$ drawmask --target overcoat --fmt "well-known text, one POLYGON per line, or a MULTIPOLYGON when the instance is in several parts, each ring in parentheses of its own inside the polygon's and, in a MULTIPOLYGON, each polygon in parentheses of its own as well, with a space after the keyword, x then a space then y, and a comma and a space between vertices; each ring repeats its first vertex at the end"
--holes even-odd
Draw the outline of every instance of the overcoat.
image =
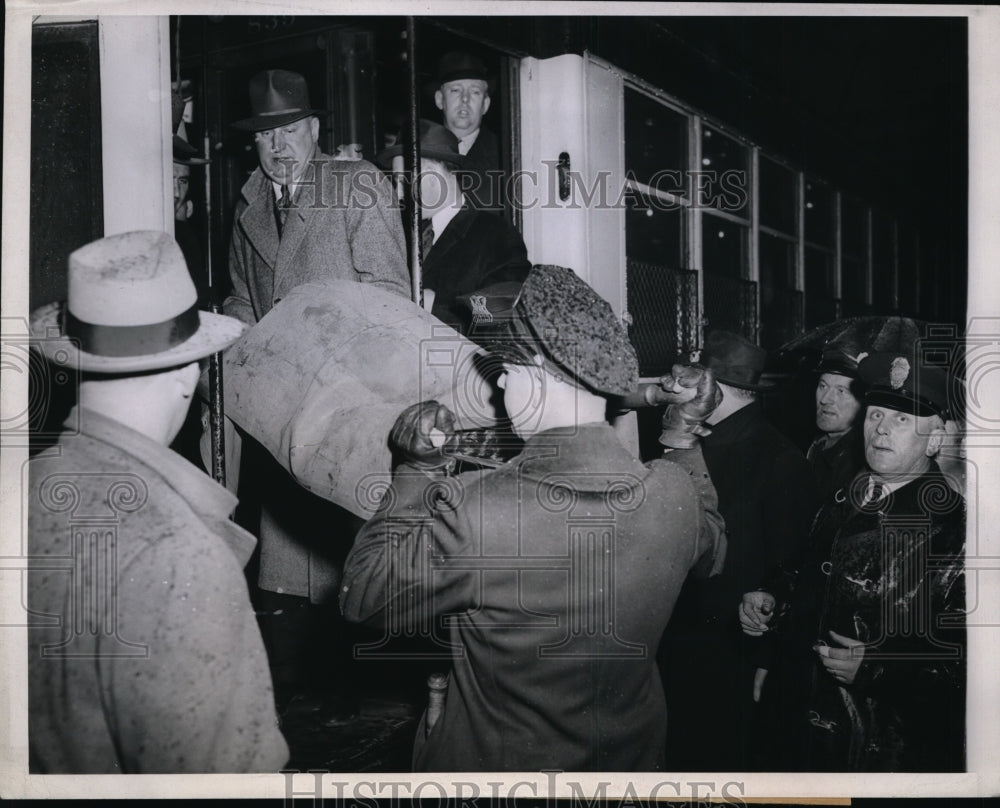
POLYGON ((464 165, 459 173, 461 186, 474 208, 496 213, 503 210, 503 196, 506 191, 506 186, 502 175, 499 145, 496 135, 485 126, 481 126, 476 139, 465 157, 464 165))
POLYGON ((864 473, 819 511, 810 539, 809 549, 792 592, 779 594, 779 611, 790 598, 790 609, 780 628, 787 652, 782 672, 789 768, 813 771, 928 772, 964 770, 966 668, 964 556, 965 542, 965 500, 951 489, 935 464, 927 471, 877 503, 862 505, 868 474, 864 473), (842 687, 826 672, 812 649, 819 641, 834 645, 827 633, 831 631, 867 644, 855 682, 842 687))
POLYGON ((424 286, 435 290, 432 314, 462 333, 468 333, 473 309, 469 297, 474 293, 485 297, 484 305, 491 315, 496 314, 499 308, 510 308, 510 289, 505 290, 503 302, 498 303, 491 299, 491 287, 509 282, 523 282, 531 268, 524 242, 516 229, 497 214, 473 209, 467 203, 449 223, 430 249, 423 266, 424 286))
POLYGON ((699 449, 673 452, 645 467, 627 452, 610 425, 595 424, 541 432, 528 439, 523 453, 500 469, 432 480, 417 472, 398 474, 377 515, 363 528, 347 561, 340 605, 348 620, 372 622, 388 635, 395 629, 429 634, 451 658, 452 666, 444 710, 426 739, 419 730, 414 768, 427 771, 650 770, 662 768, 666 709, 654 652, 684 577, 699 560, 710 565, 722 527, 699 449))
POLYGON ((254 538, 227 519, 237 499, 178 455, 125 426, 86 409, 76 409, 66 425, 80 424, 80 434, 63 433, 56 445, 31 460, 28 483, 29 547, 28 603, 36 625, 29 630, 29 742, 32 773, 206 773, 277 772, 288 759, 288 748, 278 728, 268 664, 242 569, 254 547, 254 538))
POLYGON ((754 401, 713 426, 711 434, 701 439, 705 461, 719 497, 719 510, 726 522, 727 554, 722 574, 707 580, 690 579, 685 586, 665 638, 667 705, 680 720, 670 724, 668 745, 673 764, 686 770, 746 770, 754 767, 755 744, 752 740, 756 712, 752 697, 753 674, 758 665, 767 667, 770 653, 767 642, 743 636, 737 613, 744 593, 756 589, 765 575, 781 562, 796 561, 796 548, 805 544, 818 503, 813 476, 804 454, 766 420, 761 403, 754 401))
MULTIPOLYGON (((409 299, 411 292, 401 220, 392 189, 382 172, 369 162, 333 159, 317 150, 311 167, 293 195, 294 208, 288 216, 280 240, 275 217, 273 185, 258 166, 245 184, 235 211, 230 253, 230 271, 233 288, 224 305, 225 313, 253 325, 292 289, 307 282, 340 279, 370 283, 409 299)), ((353 529, 349 517, 340 509, 300 489, 275 461, 253 445, 248 456, 256 459, 261 502, 261 557, 259 585, 266 590, 323 601, 335 595, 340 572, 338 554, 353 529)), ((260 391, 262 395, 281 395, 281 391, 260 391)))
POLYGON ((854 425, 831 446, 824 448, 822 435, 811 444, 807 452, 807 456, 816 478, 821 504, 825 504, 839 489, 849 485, 858 472, 865 468, 864 443, 861 425, 854 425))
POLYGON ((318 151, 302 182, 296 187, 291 210, 280 240, 275 217, 273 185, 258 166, 243 187, 235 211, 229 258, 232 291, 224 304, 224 312, 253 326, 292 288, 308 281, 336 278, 371 283, 410 298, 410 282, 399 210, 389 182, 375 166, 365 161, 336 160, 318 151))

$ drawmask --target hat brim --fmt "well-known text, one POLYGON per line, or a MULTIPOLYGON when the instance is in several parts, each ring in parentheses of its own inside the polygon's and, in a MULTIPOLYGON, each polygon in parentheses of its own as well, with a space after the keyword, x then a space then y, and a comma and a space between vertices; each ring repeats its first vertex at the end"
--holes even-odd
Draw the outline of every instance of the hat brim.
POLYGON ((190 338, 169 350, 147 355, 110 357, 89 353, 80 349, 78 343, 63 334, 59 323, 63 303, 50 303, 32 312, 30 319, 30 330, 36 347, 54 364, 82 371, 112 374, 131 373, 181 366, 219 352, 239 339, 247 329, 246 325, 235 318, 199 310, 199 328, 190 338))
POLYGON ((485 81, 487 85, 487 94, 493 96, 496 91, 496 81, 491 77, 461 72, 454 75, 450 75, 441 79, 436 79, 426 82, 423 86, 424 93, 427 98, 433 100, 435 94, 443 84, 452 81, 464 79, 474 79, 485 81))
POLYGON ((723 383, 731 387, 757 392, 768 392, 776 389, 777 385, 775 382, 767 381, 762 381, 755 384, 725 378, 716 372, 715 377, 718 382, 723 383))
POLYGON ((924 417, 936 415, 946 420, 948 419, 948 408, 936 404, 911 392, 900 392, 891 388, 879 387, 874 387, 864 394, 864 404, 893 410, 917 416, 924 417))
POLYGON ((182 138, 177 135, 173 135, 173 162, 185 165, 201 165, 208 164, 209 160, 201 157, 197 149, 182 138))
POLYGON ((323 116, 329 114, 327 110, 317 109, 310 109, 271 115, 259 115, 237 121, 230 124, 232 128, 252 132, 269 130, 283 126, 311 116, 323 116))
MULTIPOLYGON (((451 165, 460 170, 467 166, 467 158, 463 155, 439 150, 432 148, 426 149, 421 147, 420 154, 421 159, 430 159, 451 165)), ((386 169, 390 169, 393 157, 400 156, 403 152, 403 146, 398 144, 385 149, 376 156, 376 162, 386 169)))

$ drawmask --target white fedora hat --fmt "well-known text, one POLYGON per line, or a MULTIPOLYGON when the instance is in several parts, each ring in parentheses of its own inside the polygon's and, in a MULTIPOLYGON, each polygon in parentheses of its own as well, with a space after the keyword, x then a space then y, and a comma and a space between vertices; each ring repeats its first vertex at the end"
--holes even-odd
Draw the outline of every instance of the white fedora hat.
POLYGON ((247 327, 235 318, 197 310, 197 293, 178 244, 170 235, 159 231, 135 231, 102 238, 71 253, 68 263, 68 299, 63 303, 51 303, 32 312, 30 326, 36 344, 51 362, 85 371, 104 373, 128 373, 167 368, 187 364, 222 350, 240 337, 247 327))

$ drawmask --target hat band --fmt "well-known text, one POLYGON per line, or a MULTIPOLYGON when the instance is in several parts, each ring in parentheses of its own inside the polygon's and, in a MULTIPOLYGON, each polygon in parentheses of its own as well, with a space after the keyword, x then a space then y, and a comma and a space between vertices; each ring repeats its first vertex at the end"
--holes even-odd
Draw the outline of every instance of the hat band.
POLYGON ((258 117, 279 116, 293 113, 306 112, 305 108, 290 108, 274 111, 263 111, 255 113, 258 117))
POLYGON ((81 349, 91 354, 109 357, 132 357, 160 353, 175 347, 184 342, 197 332, 200 322, 198 307, 196 301, 189 309, 172 318, 158 323, 130 326, 103 325, 90 323, 76 318, 68 309, 64 309, 64 324, 63 331, 67 336, 79 341, 81 349))

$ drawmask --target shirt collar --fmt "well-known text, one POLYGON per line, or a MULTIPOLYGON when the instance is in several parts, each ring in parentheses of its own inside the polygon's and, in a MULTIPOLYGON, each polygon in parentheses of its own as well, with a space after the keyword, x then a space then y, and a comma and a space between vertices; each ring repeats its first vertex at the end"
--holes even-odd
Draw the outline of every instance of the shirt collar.
POLYGON ((477 127, 474 131, 459 139, 458 144, 458 150, 461 155, 467 155, 469 151, 474 144, 481 129, 477 127))
POLYGON ((464 198, 460 204, 443 208, 432 215, 431 220, 434 234, 433 243, 437 243, 441 235, 450 223, 461 210, 464 203, 464 198))

